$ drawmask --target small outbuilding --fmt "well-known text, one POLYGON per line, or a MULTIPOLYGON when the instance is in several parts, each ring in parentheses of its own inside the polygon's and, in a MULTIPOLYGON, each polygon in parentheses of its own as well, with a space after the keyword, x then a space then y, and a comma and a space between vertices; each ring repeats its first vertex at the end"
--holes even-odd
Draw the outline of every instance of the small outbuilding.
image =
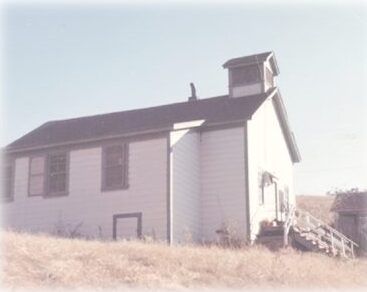
POLYGON ((343 193, 336 196, 332 206, 331 211, 335 212, 335 225, 336 229, 340 231, 359 245, 359 254, 366 256, 367 254, 367 192, 353 192, 349 193, 343 193))

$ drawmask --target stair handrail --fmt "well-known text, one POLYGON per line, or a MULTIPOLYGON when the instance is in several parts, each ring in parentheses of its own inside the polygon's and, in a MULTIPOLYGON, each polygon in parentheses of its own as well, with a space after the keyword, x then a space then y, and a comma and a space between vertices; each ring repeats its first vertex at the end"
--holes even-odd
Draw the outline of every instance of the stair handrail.
POLYGON ((284 245, 285 247, 288 246, 288 236, 290 228, 293 224, 294 219, 295 215, 295 211, 296 209, 294 205, 291 205, 286 213, 286 218, 283 225, 284 230, 283 235, 284 233, 284 245))
POLYGON ((335 234, 339 237, 345 239, 345 240, 350 242, 354 244, 354 245, 358 247, 358 244, 356 243, 352 240, 347 237, 343 234, 326 223, 319 219, 315 217, 308 212, 297 208, 297 211, 304 214, 308 215, 311 219, 315 221, 320 225, 321 225, 327 229, 331 232, 335 234))
POLYGON ((297 212, 304 216, 305 215, 307 216, 314 221, 320 226, 321 226, 326 229, 330 232, 332 248, 335 248, 334 238, 335 236, 340 238, 342 243, 342 246, 343 254, 345 257, 345 251, 344 240, 347 244, 349 243, 352 255, 354 258, 354 246, 358 248, 358 244, 353 241, 340 232, 321 220, 315 217, 308 212, 297 208, 297 212))

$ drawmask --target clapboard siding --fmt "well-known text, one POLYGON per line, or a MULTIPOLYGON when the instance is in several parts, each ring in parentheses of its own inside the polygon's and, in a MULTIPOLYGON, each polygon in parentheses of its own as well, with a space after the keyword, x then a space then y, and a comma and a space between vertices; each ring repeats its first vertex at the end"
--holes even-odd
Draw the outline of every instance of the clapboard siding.
POLYGON ((245 188, 244 144, 244 127, 233 128, 203 132, 201 136, 201 146, 200 150, 201 158, 200 172, 201 176, 201 211, 202 233, 203 240, 212 241, 217 239, 216 231, 222 227, 222 224, 227 224, 233 226, 241 237, 246 237, 246 211, 245 188))
POLYGON ((200 161, 200 134, 193 131, 182 130, 173 132, 171 135, 180 136, 172 146, 173 156, 172 155, 173 163, 172 176, 171 183, 173 184, 172 193, 173 206, 172 210, 173 214, 173 242, 184 242, 189 240, 198 241, 200 234, 200 161))
POLYGON ((267 219, 271 220, 275 218, 275 204, 274 193, 270 191, 265 198, 265 205, 259 205, 259 193, 260 191, 258 173, 264 170, 274 173, 279 179, 278 189, 283 190, 288 185, 290 201, 294 205, 295 199, 293 188, 293 178, 292 171, 293 165, 278 118, 276 114, 272 99, 267 99, 255 113, 250 121, 248 121, 248 149, 249 171, 250 214, 251 221, 252 239, 254 239, 259 229, 259 225, 260 221, 267 219))
POLYGON ((93 237, 98 236, 105 238, 112 238, 112 231, 113 215, 123 213, 142 212, 142 231, 143 235, 155 236, 159 239, 167 239, 167 208, 166 204, 167 198, 167 138, 159 138, 145 141, 133 142, 129 143, 129 188, 125 190, 120 190, 101 192, 101 164, 102 148, 98 147, 87 149, 74 150, 70 152, 70 163, 69 196, 53 198, 33 197, 27 197, 29 157, 16 159, 15 186, 15 201, 4 205, 4 226, 32 231, 55 232, 57 228, 63 225, 70 230, 80 223, 79 232, 84 235, 93 237))

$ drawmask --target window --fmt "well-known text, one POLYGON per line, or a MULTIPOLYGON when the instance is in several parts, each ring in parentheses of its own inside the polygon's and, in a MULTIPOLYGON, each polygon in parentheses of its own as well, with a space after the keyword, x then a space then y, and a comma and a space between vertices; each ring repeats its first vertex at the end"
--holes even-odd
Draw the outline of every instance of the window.
POLYGON ((10 161, 5 161, 3 165, 1 176, 2 180, 2 185, 1 183, 2 189, 1 188, 2 195, 2 201, 11 201, 13 200, 14 190, 14 168, 13 163, 9 162, 10 161))
POLYGON ((64 195, 67 193, 68 171, 68 157, 66 153, 60 154, 51 154, 48 156, 47 183, 47 196, 53 196, 64 195))
POLYGON ((36 196, 43 195, 44 193, 44 175, 45 163, 45 159, 42 155, 38 157, 31 157, 30 159, 29 174, 29 185, 28 192, 29 196, 36 196))
POLYGON ((261 78, 260 69, 258 65, 250 65, 252 66, 241 67, 232 69, 232 82, 231 80, 232 85, 242 85, 256 83, 261 81, 261 78))
POLYGON ((128 144, 122 144, 118 145, 113 145, 104 147, 103 151, 102 166, 102 190, 108 190, 119 189, 128 187, 127 179, 128 165, 127 167, 128 148, 128 144))

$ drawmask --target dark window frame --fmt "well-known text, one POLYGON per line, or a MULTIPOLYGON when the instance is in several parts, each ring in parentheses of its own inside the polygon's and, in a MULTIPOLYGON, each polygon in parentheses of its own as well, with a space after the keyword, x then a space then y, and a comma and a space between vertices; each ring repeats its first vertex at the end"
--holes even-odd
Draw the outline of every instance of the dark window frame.
POLYGON ((127 189, 129 188, 128 178, 129 166, 129 143, 123 142, 120 143, 116 143, 104 145, 102 148, 102 154, 101 177, 101 191, 103 192, 116 190, 127 189), (116 167, 121 167, 122 169, 121 179, 121 183, 114 185, 107 185, 107 170, 116 167), (121 164, 117 164, 110 166, 107 165, 107 157, 109 149, 113 148, 116 147, 121 147, 121 164))
POLYGON ((114 214, 113 217, 113 236, 112 234, 113 240, 117 240, 117 227, 118 219, 136 218, 137 220, 137 238, 140 239, 142 238, 142 212, 134 212, 136 213, 132 213, 114 214))
MULTIPOLYGON (((63 196, 67 196, 69 193, 69 187, 70 165, 70 153, 68 152, 52 152, 47 154, 46 159, 45 181, 46 189, 43 196, 45 198, 50 198, 63 196), (66 160, 65 163, 65 190, 61 191, 51 191, 50 188, 50 174, 51 176, 50 169, 51 165, 50 164, 52 155, 53 156, 58 156, 60 155, 64 155, 66 160)), ((57 173, 58 175, 62 174, 62 172, 61 173, 57 173)))
POLYGON ((14 200, 15 177, 15 163, 14 159, 8 159, 4 158, 2 162, 1 179, 2 183, 1 184, 1 201, 6 203, 7 202, 13 202, 14 200), (10 180, 10 184, 9 182, 10 187, 9 191, 7 191, 6 186, 8 182, 8 180, 10 180), (7 178, 8 174, 7 172, 7 168, 10 168, 10 177, 9 179, 7 178), (5 196, 5 193, 9 193, 10 194, 5 196))
POLYGON ((46 185, 47 169, 47 156, 43 155, 35 155, 29 157, 29 162, 28 181, 28 197, 31 197, 44 196, 46 191, 47 183, 46 185), (32 174, 32 168, 31 170, 32 164, 32 160, 36 158, 43 158, 43 171, 42 175, 43 177, 43 181, 42 192, 41 192, 38 194, 31 194, 31 188, 30 190, 32 176, 33 177, 36 176, 41 176, 41 174, 32 174))

